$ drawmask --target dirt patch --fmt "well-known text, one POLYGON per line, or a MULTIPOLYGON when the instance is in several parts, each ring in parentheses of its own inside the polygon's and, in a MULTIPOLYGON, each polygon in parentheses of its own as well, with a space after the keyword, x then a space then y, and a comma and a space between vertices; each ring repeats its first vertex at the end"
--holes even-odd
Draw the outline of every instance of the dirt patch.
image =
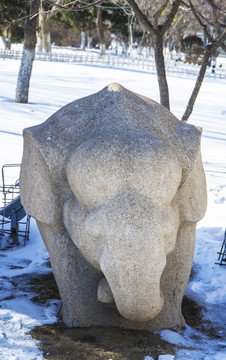
POLYGON ((52 273, 48 274, 46 274, 38 278, 34 278, 28 282, 34 288, 35 286, 35 292, 38 294, 31 299, 33 302, 44 303, 48 300, 51 299, 60 299, 60 295, 57 286, 55 279, 52 273))
MULTIPOLYGON (((60 320, 57 324, 46 325, 37 327, 31 332, 32 337, 40 341, 39 347, 44 353, 44 358, 50 360, 110 360, 143 360, 145 356, 149 355, 155 359, 160 355, 175 353, 176 347, 162 340, 158 334, 144 331, 137 331, 114 328, 102 328, 98 327, 84 328, 66 328, 60 320)), ((36 279, 32 279, 31 285, 35 285, 35 291, 39 294, 32 299, 36 302, 44 303, 49 299, 58 299, 60 298, 56 283, 52 273, 36 279)), ((182 309, 187 323, 193 327, 198 327, 202 318, 202 309, 195 301, 185 297, 183 301, 182 309)))
POLYGON ((174 354, 175 351, 172 345, 162 340, 159 335, 148 332, 127 330, 116 328, 102 328, 98 327, 86 328, 67 328, 59 323, 58 324, 36 327, 31 333, 32 337, 40 341, 40 347, 44 353, 45 359, 54 360, 98 360, 102 359, 109 360, 143 360, 145 355, 150 355, 156 360, 160 354, 174 354))
POLYGON ((197 302, 192 299, 188 298, 189 297, 184 296, 182 303, 182 313, 184 317, 187 324, 192 327, 198 329, 200 326, 201 321, 203 316, 203 312, 202 314, 203 309, 197 302))

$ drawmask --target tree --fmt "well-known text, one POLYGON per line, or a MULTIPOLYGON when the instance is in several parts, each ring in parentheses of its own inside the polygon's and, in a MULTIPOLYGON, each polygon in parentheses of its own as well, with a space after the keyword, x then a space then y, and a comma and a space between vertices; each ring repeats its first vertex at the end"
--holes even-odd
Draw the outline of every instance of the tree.
POLYGON ((128 39, 129 32, 128 31, 128 16, 131 11, 130 10, 129 6, 127 4, 127 8, 119 6, 119 4, 110 3, 110 7, 104 3, 103 7, 107 13, 106 16, 106 20, 110 21, 110 26, 111 32, 115 33, 115 34, 120 36, 125 39, 128 39))
MULTIPOLYGON (((81 12, 85 12, 86 9, 90 15, 93 15, 93 7, 105 1, 103 0, 95 0, 93 1, 91 0, 85 3, 86 2, 82 3, 86 5, 75 6, 78 2, 78 0, 71 1, 69 0, 63 0, 62 4, 57 2, 60 0, 57 1, 51 0, 41 0, 44 2, 55 6, 53 7, 62 10, 66 12, 76 13, 81 14, 81 12)), ((85 29, 90 31, 90 22, 88 21, 84 21, 84 16, 80 15, 80 17, 78 14, 77 19, 78 19, 82 20, 83 24, 81 34, 81 48, 85 50, 85 29)), ((71 26, 76 27, 76 23, 71 26)), ((74 16, 71 17, 74 18, 74 16)))
POLYGON ((56 5, 62 5, 64 1, 62 0, 57 0, 55 5, 51 5, 45 3, 44 0, 41 0, 40 2, 39 17, 38 22, 39 20, 39 26, 36 36, 37 34, 37 39, 38 51, 42 52, 50 52, 51 50, 51 38, 49 29, 50 19, 60 10, 56 5))
POLYGON ((175 0, 172 4, 169 0, 157 2, 159 5, 157 11, 155 6, 153 7, 149 1, 143 0, 127 0, 128 4, 130 5, 134 12, 137 18, 143 25, 153 38, 153 43, 155 55, 155 62, 160 93, 160 103, 167 108, 170 109, 169 94, 165 68, 164 56, 163 49, 164 49, 163 44, 164 35, 171 25, 174 19, 180 4, 182 0, 175 0))
POLYGON ((147 0, 126 0, 133 10, 136 16, 146 29, 152 36, 154 41, 155 61, 158 80, 160 93, 160 103, 170 110, 169 94, 165 69, 165 65, 163 51, 163 39, 164 35, 170 28, 178 12, 180 5, 182 10, 190 10, 203 31, 209 42, 206 48, 203 58, 199 74, 193 91, 185 112, 185 113, 181 119, 186 122, 191 113, 205 74, 207 66, 211 57, 218 48, 221 47, 225 49, 226 32, 224 23, 225 19, 225 11, 222 10, 223 2, 219 0, 217 6, 213 0, 203 0, 202 2, 196 1, 195 6, 191 0, 187 2, 179 0, 172 1, 168 0, 162 0, 154 3, 147 0))
POLYGON ((23 51, 20 68, 17 81, 16 93, 15 102, 24 103, 28 103, 28 95, 30 79, 32 70, 33 62, 35 56, 36 36, 36 31, 38 16, 37 16, 40 4, 40 0, 30 0, 29 5, 26 9, 25 23, 24 34, 24 44, 23 51))
POLYGON ((23 39, 23 28, 22 21, 18 21, 24 14, 27 4, 28 0, 22 0, 18 1, 12 0, 1 0, 0 5, 0 35, 6 48, 10 48, 12 41, 17 40, 21 40, 21 36, 23 39))
POLYGON ((105 43, 104 33, 102 17, 102 9, 103 8, 99 7, 97 9, 97 14, 96 21, 97 29, 100 45, 100 55, 104 55, 105 53, 106 46, 105 43))
MULTIPOLYGON (((52 18, 52 22, 56 22, 60 25, 63 24, 68 27, 72 27, 76 30, 81 30, 83 35, 88 32, 88 41, 90 35, 92 31, 96 28, 100 46, 100 51, 102 55, 104 52, 105 45, 110 39, 110 35, 108 38, 109 32, 110 31, 117 34, 122 33, 123 37, 126 36, 128 39, 127 22, 127 14, 124 12, 122 7, 110 2, 105 1, 103 4, 94 6, 92 2, 86 3, 93 6, 82 11, 76 12, 66 11, 62 11, 52 18)), ((82 49, 85 49, 85 44, 83 44, 82 49)))
POLYGON ((204 17, 201 13, 198 8, 194 6, 193 1, 189 0, 189 4, 191 8, 193 14, 199 24, 203 29, 204 33, 208 40, 208 43, 205 50, 202 62, 199 73, 195 85, 188 103, 184 114, 182 117, 182 121, 187 121, 191 113, 192 113, 195 102, 203 81, 206 71, 210 59, 219 47, 220 47, 226 50, 225 40, 226 42, 226 26, 224 22, 226 18, 225 16, 225 12, 223 12, 221 7, 215 5, 215 3, 211 0, 207 0, 205 5, 209 5, 209 9, 207 6, 207 12, 205 13, 209 16, 204 17))
POLYGON ((52 19, 51 21, 59 25, 59 26, 63 24, 68 28, 74 28, 72 29, 77 30, 81 31, 81 49, 84 50, 86 45, 86 36, 85 32, 88 31, 90 34, 90 31, 96 27, 95 22, 96 15, 94 7, 91 7, 81 12, 79 11, 61 11, 56 14, 52 19))
POLYGON ((109 29, 111 33, 118 34, 120 33, 122 37, 126 37, 128 40, 128 15, 127 11, 116 3, 106 2, 100 5, 96 6, 97 12, 96 19, 97 29, 100 45, 100 53, 102 56, 105 52, 105 44, 107 39, 105 33, 109 29))
MULTIPOLYGON (((27 0, 27 5, 25 17, 24 40, 24 44, 22 57, 17 82, 15 102, 24 103, 28 103, 28 96, 30 80, 32 70, 33 62, 35 56, 36 36, 37 25, 38 15, 40 4, 40 0, 29 0, 29 3, 27 0)), ((87 5, 79 8, 73 7, 76 1, 72 1, 69 5, 62 6, 58 4, 56 7, 66 9, 68 8, 72 11, 78 11, 89 7, 91 7, 87 5)), ((55 1, 49 0, 44 0, 52 5, 56 5, 55 1)), ((94 3, 99 3, 104 0, 98 0, 94 3)))
POLYGON ((181 49, 183 41, 184 38, 192 34, 192 35, 197 33, 200 29, 190 10, 190 8, 185 6, 184 2, 179 8, 175 17, 170 27, 166 33, 164 38, 165 46, 169 46, 170 51, 175 50, 176 50, 177 53, 181 49))

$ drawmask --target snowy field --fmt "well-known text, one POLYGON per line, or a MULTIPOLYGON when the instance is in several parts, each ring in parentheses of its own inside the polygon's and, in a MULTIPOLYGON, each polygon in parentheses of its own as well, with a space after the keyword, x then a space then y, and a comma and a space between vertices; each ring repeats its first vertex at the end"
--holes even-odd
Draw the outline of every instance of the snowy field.
MULTIPOLYGON (((196 330, 188 326, 182 331, 178 332, 167 330, 161 332, 162 338, 171 343, 176 344, 178 349, 174 359, 215 360, 226 360, 225 326, 226 322, 226 266, 215 265, 221 245, 226 224, 226 105, 225 98, 226 90, 225 81, 210 79, 204 82, 189 123, 203 127, 202 153, 208 188, 208 207, 205 218, 198 223, 196 249, 193 269, 195 273, 188 285, 186 294, 197 301, 204 307, 204 322, 215 330, 214 337, 196 330)), ((15 60, 0 61, 0 167, 7 163, 21 163, 23 142, 22 133, 23 128, 41 123, 57 110, 69 102, 100 90, 111 82, 118 82, 129 89, 159 101, 156 75, 150 73, 68 63, 55 63, 35 61, 32 76, 28 104, 14 104, 16 82, 20 62, 15 60)), ((29 300, 35 295, 25 290, 21 280, 24 274, 43 274, 51 271, 46 265, 49 256, 33 220, 32 223, 30 240, 25 247, 19 247, 0 252, 0 360, 40 360, 44 359, 36 341, 25 333, 37 325, 55 322, 57 312, 60 306, 59 301, 53 300, 44 305, 38 305, 29 300), (20 279, 20 286, 17 285, 20 279)), ((177 117, 181 118, 196 79, 183 77, 179 78, 168 76, 171 98, 171 110, 177 117)), ((169 355, 160 359, 172 359, 169 355)), ((151 360, 151 356, 145 356, 146 360, 151 360)))

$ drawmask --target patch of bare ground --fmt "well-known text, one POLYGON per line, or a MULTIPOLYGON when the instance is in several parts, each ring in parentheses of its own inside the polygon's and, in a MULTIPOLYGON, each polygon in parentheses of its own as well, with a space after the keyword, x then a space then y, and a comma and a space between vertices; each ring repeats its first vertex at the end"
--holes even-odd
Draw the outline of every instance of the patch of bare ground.
POLYGON ((143 360, 145 355, 150 355, 156 360, 160 354, 174 354, 175 351, 172 345, 162 340, 159 335, 148 332, 127 330, 116 328, 102 328, 98 327, 86 328, 67 328, 59 323, 57 324, 37 327, 30 333, 33 337, 41 342, 40 347, 44 352, 45 359, 54 360, 97 360, 101 359, 126 360, 143 360))
MULTIPOLYGON (((114 328, 103 328, 99 327, 83 328, 66 328, 61 321, 55 324, 39 326, 30 332, 32 337, 40 341, 39 347, 43 351, 45 359, 52 360, 107 360, 111 359, 116 360, 143 360, 145 356, 149 355, 155 359, 160 355, 167 354, 174 354, 177 347, 162 340, 159 335, 151 332, 143 331, 137 331, 114 328)), ((35 290, 38 295, 33 298, 33 301, 42 303, 51 298, 59 299, 59 293, 54 278, 52 274, 49 274, 37 279, 32 279, 32 284, 35 285, 35 290)), ((195 301, 185 297, 183 301, 183 313, 188 324, 193 327, 199 328, 202 317, 202 309, 195 301)))

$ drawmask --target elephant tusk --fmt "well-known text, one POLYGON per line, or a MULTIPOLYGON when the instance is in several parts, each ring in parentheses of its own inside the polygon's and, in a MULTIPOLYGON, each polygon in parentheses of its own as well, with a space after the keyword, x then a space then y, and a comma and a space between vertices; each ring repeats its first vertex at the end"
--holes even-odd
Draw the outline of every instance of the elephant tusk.
POLYGON ((105 304, 113 304, 115 303, 113 295, 110 287, 106 279, 107 278, 102 278, 100 282, 99 283, 98 287, 97 296, 99 301, 105 304))

